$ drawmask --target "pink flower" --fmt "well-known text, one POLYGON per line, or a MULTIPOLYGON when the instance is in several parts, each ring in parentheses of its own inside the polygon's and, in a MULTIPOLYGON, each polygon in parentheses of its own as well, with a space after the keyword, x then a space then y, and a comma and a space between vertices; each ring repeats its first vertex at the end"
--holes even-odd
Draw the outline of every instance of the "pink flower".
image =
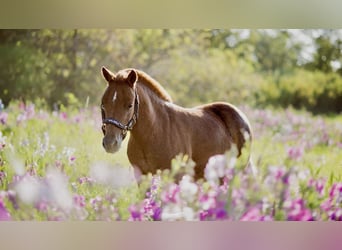
POLYGON ((302 147, 292 147, 288 149, 287 152, 288 157, 293 160, 298 160, 303 156, 304 152, 304 148, 302 147))
POLYGON ((143 214, 140 209, 139 206, 133 205, 132 204, 129 208, 130 216, 129 221, 142 221, 143 219, 143 214))
POLYGON ((319 194, 319 195, 323 196, 324 195, 324 191, 325 183, 326 181, 322 179, 314 180, 316 179, 310 179, 308 182, 308 186, 311 187, 313 187, 319 194))
POLYGON ((334 211, 333 211, 329 217, 331 220, 338 221, 342 221, 342 209, 340 208, 338 208, 334 211))
POLYGON ((59 114, 59 118, 62 120, 66 120, 68 117, 66 112, 62 112, 59 114))
POLYGON ((73 198, 74 202, 75 205, 81 207, 85 207, 86 203, 85 201, 85 197, 83 195, 79 195, 75 194, 73 198))
POLYGON ((255 207, 253 207, 247 211, 241 218, 240 220, 243 221, 261 221, 262 219, 262 215, 259 208, 255 207))
POLYGON ((8 115, 6 112, 1 112, 0 110, 0 124, 6 125, 5 124, 7 123, 8 115))
POLYGON ((294 221, 313 221, 314 219, 312 215, 310 210, 305 207, 304 200, 302 199, 297 199, 293 201, 289 201, 285 202, 284 207, 286 211, 287 209, 287 220, 294 221))
POLYGON ((334 183, 331 188, 330 192, 329 193, 329 197, 332 199, 341 197, 342 200, 342 183, 334 183))
POLYGON ((168 189, 163 192, 162 195, 162 201, 166 203, 178 203, 180 200, 180 187, 176 184, 171 184, 168 189))
POLYGON ((69 157, 69 163, 71 164, 75 162, 76 158, 73 154, 72 156, 69 157))
POLYGON ((10 214, 7 210, 4 204, 2 199, 0 197, 0 221, 7 221, 11 220, 11 216, 10 214))

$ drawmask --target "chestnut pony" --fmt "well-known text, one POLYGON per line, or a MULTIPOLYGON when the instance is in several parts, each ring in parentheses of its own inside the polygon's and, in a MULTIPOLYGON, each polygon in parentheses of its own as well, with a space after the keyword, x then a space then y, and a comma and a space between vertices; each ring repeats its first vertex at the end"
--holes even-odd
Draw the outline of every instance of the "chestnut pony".
POLYGON ((102 73, 108 85, 103 95, 101 106, 102 115, 103 147, 109 153, 115 153, 120 147, 129 130, 130 132, 127 153, 130 162, 144 174, 151 172, 153 175, 159 169, 163 170, 171 167, 171 160, 178 154, 186 154, 196 163, 194 176, 196 180, 204 177, 204 169, 210 156, 222 154, 231 148, 232 144, 236 145, 239 155, 247 137, 251 140, 251 128, 248 120, 244 114, 234 106, 228 103, 218 102, 204 105, 193 108, 184 108, 172 103, 171 97, 158 82, 142 71, 134 69, 123 69, 115 74, 102 66, 102 73))

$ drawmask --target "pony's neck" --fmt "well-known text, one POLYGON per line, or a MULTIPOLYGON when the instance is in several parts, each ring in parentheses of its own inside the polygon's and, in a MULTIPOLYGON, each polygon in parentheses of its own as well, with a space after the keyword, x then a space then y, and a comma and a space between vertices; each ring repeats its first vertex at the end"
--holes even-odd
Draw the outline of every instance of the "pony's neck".
POLYGON ((166 114, 165 111, 166 106, 165 101, 158 96, 151 90, 147 86, 137 84, 137 90, 139 97, 139 112, 137 122, 131 132, 131 135, 138 139, 142 139, 149 136, 150 134, 148 130, 155 130, 161 127, 161 124, 157 124, 157 119, 159 123, 161 123, 164 119, 161 118, 166 114))

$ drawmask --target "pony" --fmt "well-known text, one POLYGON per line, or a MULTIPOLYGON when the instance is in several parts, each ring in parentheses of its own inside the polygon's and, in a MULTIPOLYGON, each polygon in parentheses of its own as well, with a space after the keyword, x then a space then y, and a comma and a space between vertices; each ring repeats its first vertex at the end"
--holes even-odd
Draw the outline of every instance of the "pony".
POLYGON ((204 170, 209 158, 214 155, 222 154, 231 149, 232 145, 236 146, 239 156, 247 140, 252 141, 252 132, 250 124, 247 118, 238 108, 231 104, 223 102, 218 102, 207 104, 192 108, 184 108, 173 103, 171 97, 159 83, 145 72, 132 68, 120 70, 116 74, 102 66, 102 74, 107 83, 107 87, 102 97, 101 104, 103 138, 102 143, 106 153, 117 153, 129 130, 130 134, 127 150, 127 155, 131 164, 140 170, 141 174, 154 173, 158 170, 171 169, 171 159, 180 154, 186 155, 195 162, 194 173, 195 181, 204 178, 204 170))

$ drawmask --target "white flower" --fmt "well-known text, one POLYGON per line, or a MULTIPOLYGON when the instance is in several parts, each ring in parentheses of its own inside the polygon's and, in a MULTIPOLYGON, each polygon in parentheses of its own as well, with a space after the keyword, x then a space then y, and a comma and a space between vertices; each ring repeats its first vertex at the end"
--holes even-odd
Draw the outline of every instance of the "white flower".
POLYGON ((112 187, 117 188, 123 187, 131 185, 136 182, 135 181, 134 172, 129 168, 125 167, 117 166, 114 167, 109 165, 110 164, 95 162, 97 163, 93 164, 90 170, 90 177, 94 179, 96 182, 107 185, 111 185, 112 187))
POLYGON ((183 218, 187 221, 191 221, 195 220, 195 214, 192 208, 188 207, 184 207, 182 213, 183 211, 183 218))
POLYGON ((191 181, 191 177, 187 175, 185 175, 180 182, 179 187, 180 185, 180 191, 181 197, 185 200, 189 202, 193 202, 196 198, 196 196, 195 196, 198 190, 198 186, 194 183, 191 181))
POLYGON ((39 181, 35 178, 31 176, 25 176, 15 187, 15 189, 21 201, 28 204, 32 204, 38 200, 39 198, 40 189, 40 185, 39 181))
POLYGON ((211 157, 210 157, 206 166, 205 171, 205 177, 208 182, 212 182, 216 183, 220 180, 218 179, 224 177, 225 173, 226 163, 226 156, 224 155, 216 155, 211 157))
POLYGON ((180 220, 182 217, 182 210, 180 206, 176 204, 175 204, 170 203, 165 206, 164 207, 162 211, 161 218, 162 220, 167 221, 173 221, 180 220))
POLYGON ((16 156, 12 153, 8 153, 7 157, 10 164, 14 169, 15 173, 20 176, 25 174, 25 166, 24 161, 20 158, 16 156))
POLYGON ((58 171, 59 170, 53 169, 52 168, 48 170, 47 175, 49 190, 49 198, 51 199, 59 205, 62 209, 66 210, 70 210, 72 207, 73 203, 73 199, 70 192, 68 188, 68 181, 65 175, 58 171))

